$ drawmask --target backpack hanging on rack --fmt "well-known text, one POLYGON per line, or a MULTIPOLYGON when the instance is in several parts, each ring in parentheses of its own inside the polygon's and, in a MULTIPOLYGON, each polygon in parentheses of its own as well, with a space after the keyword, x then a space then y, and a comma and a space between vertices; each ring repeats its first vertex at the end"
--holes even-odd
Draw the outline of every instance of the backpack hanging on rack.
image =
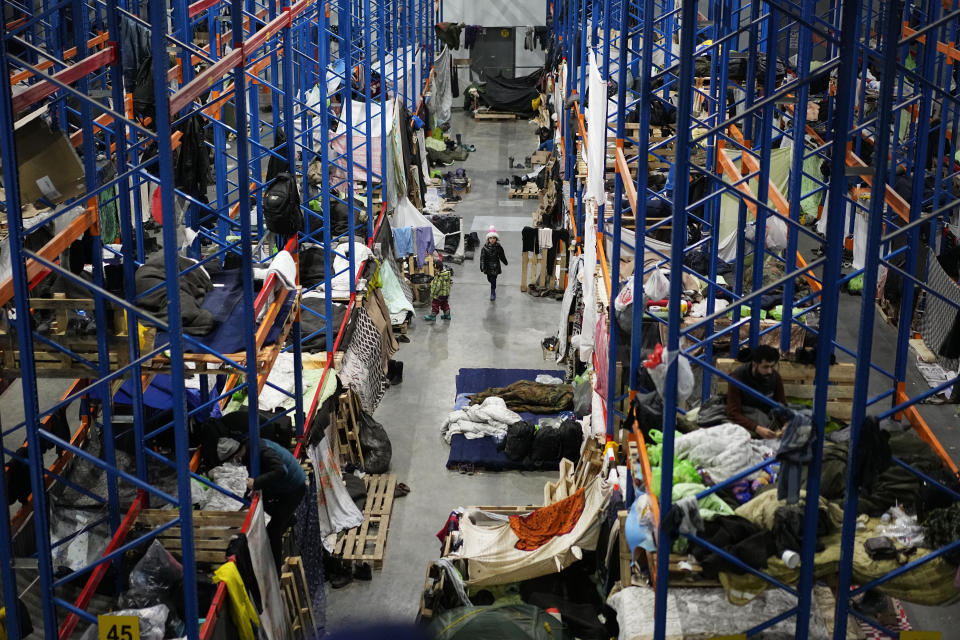
POLYGON ((300 199, 296 181, 291 174, 284 172, 277 175, 270 184, 263 196, 263 208, 265 224, 270 231, 285 236, 290 236, 304 229, 304 219, 300 204, 300 199))

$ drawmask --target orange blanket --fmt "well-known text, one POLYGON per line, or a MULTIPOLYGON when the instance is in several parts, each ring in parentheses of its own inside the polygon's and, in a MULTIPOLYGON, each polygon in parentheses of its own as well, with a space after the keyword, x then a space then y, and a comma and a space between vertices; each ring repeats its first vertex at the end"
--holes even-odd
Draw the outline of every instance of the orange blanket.
POLYGON ((533 551, 550 541, 553 537, 569 533, 576 525, 584 509, 585 499, 584 489, 581 488, 568 497, 553 504, 540 508, 525 516, 510 516, 510 527, 519 539, 515 546, 516 550, 533 551))

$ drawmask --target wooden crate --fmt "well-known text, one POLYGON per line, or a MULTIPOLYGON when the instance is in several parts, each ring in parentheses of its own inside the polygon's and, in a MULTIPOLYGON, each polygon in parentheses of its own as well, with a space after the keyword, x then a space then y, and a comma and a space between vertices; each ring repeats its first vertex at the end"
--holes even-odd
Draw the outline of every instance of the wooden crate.
POLYGON ((334 553, 343 559, 370 563, 376 569, 382 568, 390 517, 386 515, 372 515, 366 516, 362 526, 347 531, 337 542, 334 553))
MULTIPOLYGON (((853 392, 856 365, 852 363, 840 363, 830 367, 827 394, 827 416, 846 421, 851 420, 853 392)), ((781 361, 778 366, 778 370, 783 380, 785 393, 788 398, 808 400, 814 398, 815 386, 815 366, 785 361, 781 361)), ((740 363, 730 358, 718 358, 717 368, 728 374, 738 367, 740 363)), ((727 382, 718 380, 717 389, 719 393, 725 393, 727 389, 727 382)))
MULTIPOLYGON (((248 514, 246 510, 240 511, 196 511, 192 513, 194 533, 194 551, 197 562, 216 565, 223 564, 227 560, 226 550, 231 538, 241 533, 243 524, 248 514)), ((136 522, 138 526, 144 525, 154 528, 167 524, 179 516, 179 511, 164 509, 145 509, 138 514, 136 522)), ((156 537, 169 552, 180 557, 182 548, 180 526, 175 526, 166 529, 156 537)))

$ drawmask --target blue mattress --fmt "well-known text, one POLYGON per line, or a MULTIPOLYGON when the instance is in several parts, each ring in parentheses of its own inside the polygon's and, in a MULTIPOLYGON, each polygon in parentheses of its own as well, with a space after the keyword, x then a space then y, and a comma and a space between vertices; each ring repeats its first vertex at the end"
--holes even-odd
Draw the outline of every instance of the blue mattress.
MULTIPOLYGON (((225 354, 239 352, 245 350, 244 318, 246 314, 242 301, 242 282, 240 269, 216 272, 210 277, 215 286, 205 297, 201 307, 213 314, 216 324, 215 328, 206 336, 192 336, 214 351, 225 354)), ((279 339, 285 319, 291 309, 294 297, 292 291, 287 293, 287 298, 265 341, 264 346, 273 344, 279 339)), ((168 332, 158 331, 155 342, 158 346, 169 342, 168 332)), ((199 353, 201 349, 185 341, 185 351, 189 353, 199 353)))
MULTIPOLYGON (((466 469, 480 469, 489 471, 525 470, 548 471, 548 469, 510 460, 503 452, 497 450, 498 440, 490 435, 475 439, 468 439, 461 434, 456 434, 451 437, 450 451, 446 467, 451 470, 466 469)), ((520 380, 534 380, 537 375, 543 374, 563 378, 565 371, 559 370, 472 368, 462 368, 456 377, 456 392, 455 409, 461 409, 470 403, 465 394, 477 393, 492 387, 503 387, 520 380)), ((534 424, 539 420, 556 416, 527 413, 519 413, 523 419, 534 424)))
MULTIPOLYGON (((205 297, 201 307, 213 313, 217 326, 207 336, 192 336, 215 352, 223 354, 237 353, 245 350, 244 309, 242 302, 242 283, 240 269, 224 271, 212 274, 211 279, 215 286, 205 297)), ((169 375, 156 375, 144 395, 145 404, 156 409, 169 409, 172 405, 169 375)), ((294 291, 288 291, 285 301, 264 342, 264 346, 276 343, 282 332, 285 319, 289 314, 295 298, 294 291)), ((117 403, 131 404, 133 387, 128 379, 114 397, 117 403)), ((186 389, 188 409, 192 410, 201 404, 200 393, 194 389, 186 389)), ((201 421, 219 415, 219 404, 215 404, 197 416, 201 421)), ((169 333, 158 330, 155 342, 156 347, 169 343, 169 333)), ((196 353, 204 351, 185 340, 184 347, 186 353, 196 353)), ((219 375, 217 385, 222 385, 226 378, 219 375)), ((219 389, 210 389, 211 396, 220 394, 219 389)))

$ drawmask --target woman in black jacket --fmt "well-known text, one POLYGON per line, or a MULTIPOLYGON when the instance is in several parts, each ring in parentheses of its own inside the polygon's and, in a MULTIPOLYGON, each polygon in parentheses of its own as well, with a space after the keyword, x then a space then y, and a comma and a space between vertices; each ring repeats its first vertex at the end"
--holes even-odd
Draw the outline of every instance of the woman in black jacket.
POLYGON ((486 242, 481 250, 480 261, 480 266, 481 272, 486 274, 491 287, 490 294, 490 301, 496 300, 496 283, 497 277, 501 272, 500 262, 507 266, 508 263, 502 246, 499 242, 499 236, 495 228, 491 225, 486 236, 486 242))

